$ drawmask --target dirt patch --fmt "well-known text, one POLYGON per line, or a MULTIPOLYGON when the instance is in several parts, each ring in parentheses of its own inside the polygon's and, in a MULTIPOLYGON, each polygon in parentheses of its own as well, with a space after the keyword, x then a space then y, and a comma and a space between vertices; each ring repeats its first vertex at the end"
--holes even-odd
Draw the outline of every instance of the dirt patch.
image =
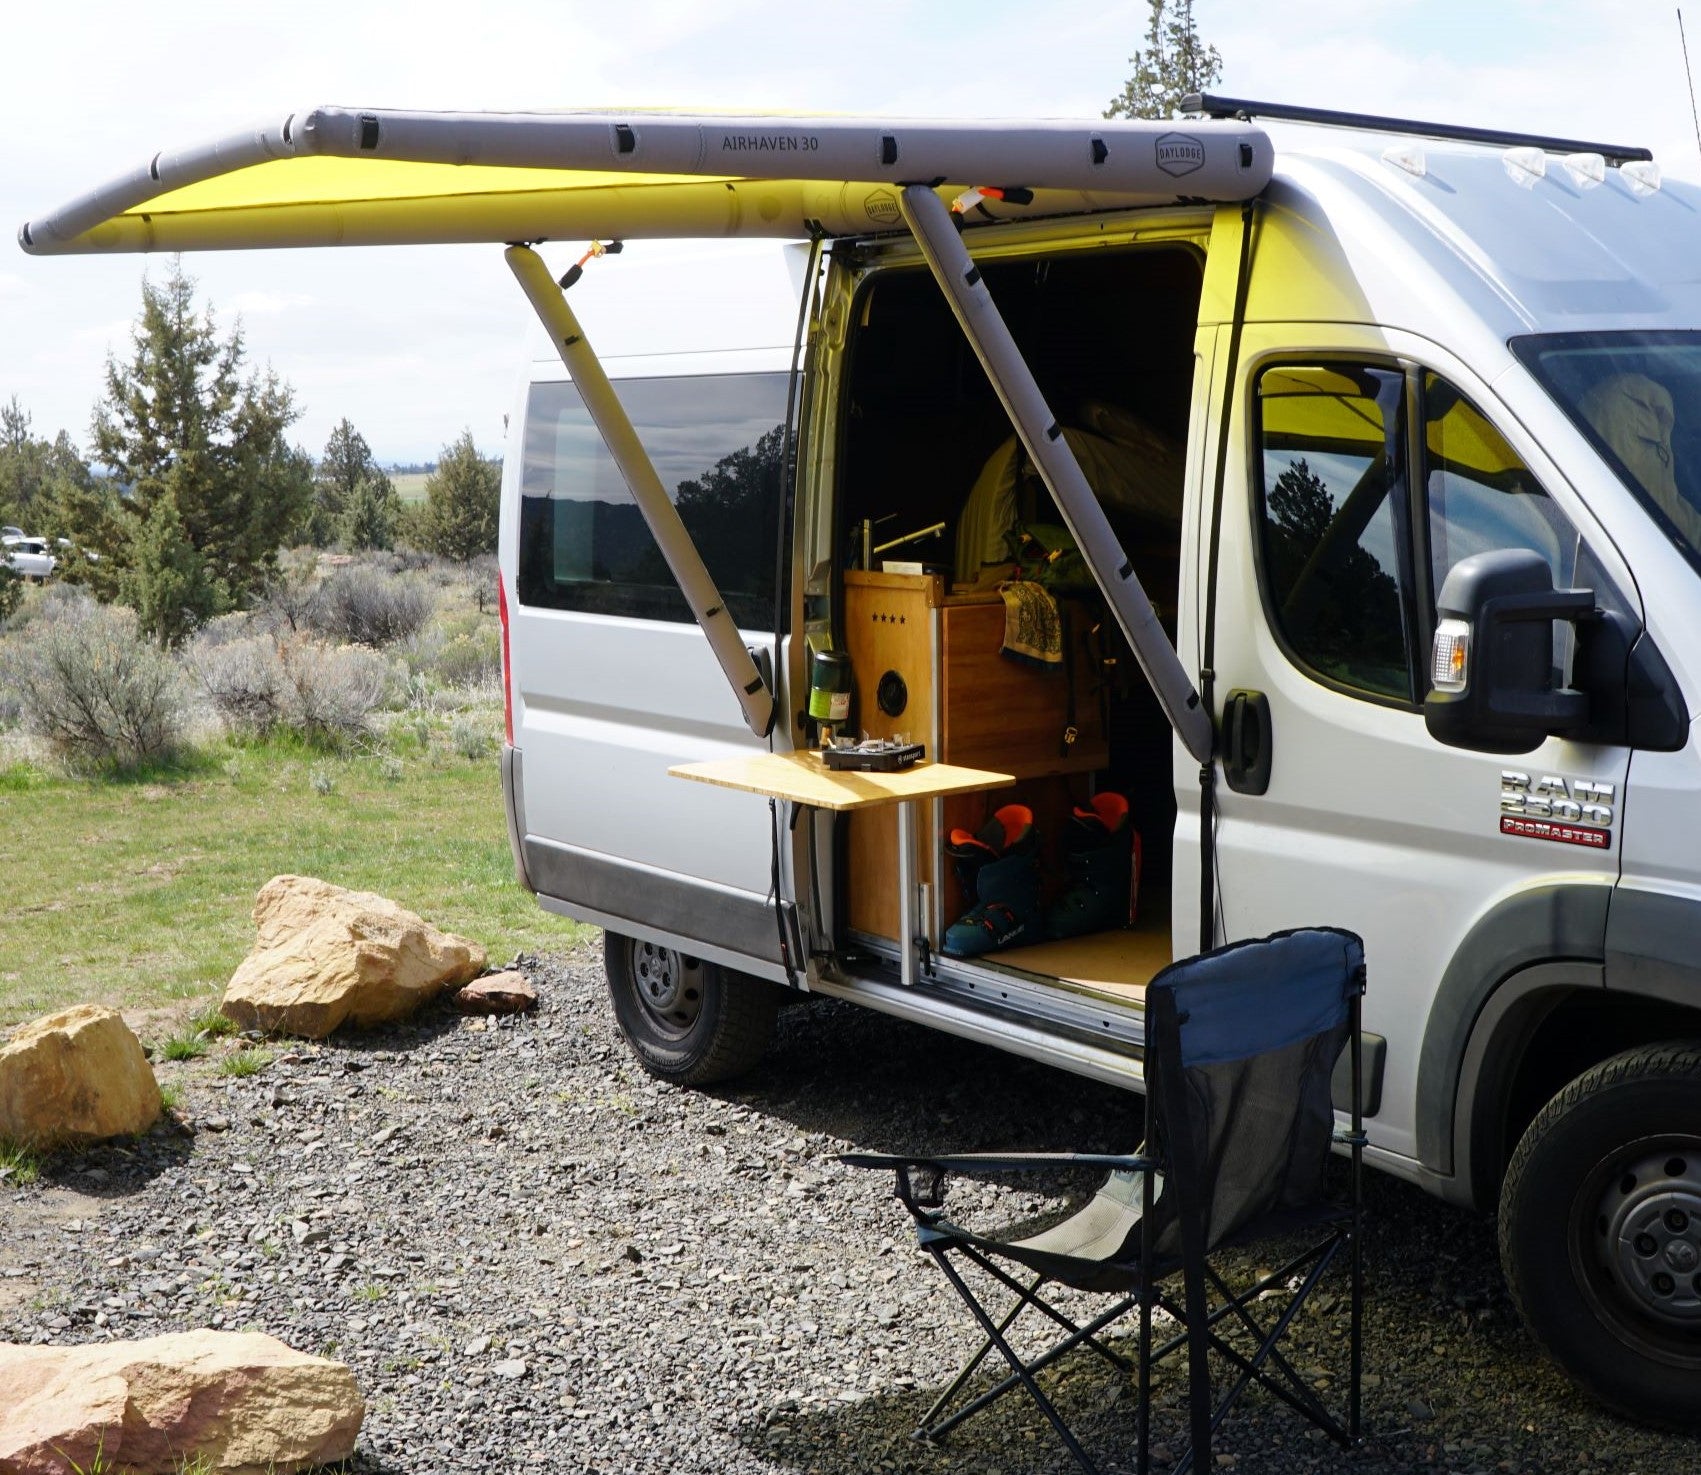
POLYGON ((0 1248, 0 1316, 29 1306, 39 1297, 52 1268, 64 1254, 66 1241, 80 1235, 97 1219, 104 1205, 99 1199, 71 1189, 54 1187, 41 1191, 15 1191, 6 1196, 4 1211, 6 1234, 0 1248))

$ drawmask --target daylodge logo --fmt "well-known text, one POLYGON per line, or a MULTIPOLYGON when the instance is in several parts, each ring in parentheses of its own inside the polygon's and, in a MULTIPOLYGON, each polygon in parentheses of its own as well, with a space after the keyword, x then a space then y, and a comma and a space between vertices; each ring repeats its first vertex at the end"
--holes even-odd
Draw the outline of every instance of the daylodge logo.
POLYGON ((1158 168, 1171 176, 1180 177, 1202 168, 1205 162, 1204 144, 1196 137, 1172 132, 1161 135, 1155 140, 1155 160, 1158 168))
POLYGON ((883 225, 894 225, 900 218, 900 208, 896 197, 888 191, 876 191, 867 196, 864 202, 864 210, 870 220, 883 225))

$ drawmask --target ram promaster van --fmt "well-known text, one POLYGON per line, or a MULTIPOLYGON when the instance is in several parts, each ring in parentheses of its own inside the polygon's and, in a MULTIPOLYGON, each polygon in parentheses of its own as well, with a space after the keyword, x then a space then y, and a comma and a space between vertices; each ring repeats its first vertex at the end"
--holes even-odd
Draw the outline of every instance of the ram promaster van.
POLYGON ((1534 1331, 1579 1381, 1611 1406, 1673 1424, 1701 1415, 1701 746, 1701 190, 1662 181, 1643 150, 1202 100, 1198 117, 1166 123, 927 123, 654 115, 440 115, 322 109, 146 167, 23 228, 32 253, 479 240, 502 245, 549 338, 514 403, 499 548, 508 732, 501 773, 517 873, 546 908, 604 926, 613 1009, 644 1066, 682 1084, 726 1077, 762 1054, 783 990, 852 1001, 1104 1081, 1141 1087, 1142 986, 1176 955, 1301 924, 1343 925, 1366 939, 1370 1158, 1457 1204, 1499 1210, 1507 1274, 1534 1331), (979 788, 849 807, 729 773, 863 737, 980 775, 979 788), (1253 117, 1287 114, 1357 127, 1280 156, 1253 117), (767 251, 647 246, 651 237, 770 237, 767 251), (671 287, 640 258, 669 249, 671 287))

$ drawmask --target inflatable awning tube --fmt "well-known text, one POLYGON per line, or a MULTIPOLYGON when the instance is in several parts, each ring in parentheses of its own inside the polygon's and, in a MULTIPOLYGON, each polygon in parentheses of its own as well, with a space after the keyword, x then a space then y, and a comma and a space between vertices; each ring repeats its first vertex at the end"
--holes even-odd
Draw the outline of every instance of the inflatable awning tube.
POLYGON ((895 191, 907 184, 1020 187, 1036 193, 1031 205, 989 204, 989 214, 1027 216, 1167 203, 1181 198, 1237 202, 1260 194, 1272 175, 1273 149, 1267 134, 1245 122, 967 120, 958 121, 608 113, 443 114, 323 107, 192 149, 157 154, 144 166, 22 226, 19 244, 33 254, 319 245, 534 240, 546 237, 738 235, 796 237, 901 228, 895 191))

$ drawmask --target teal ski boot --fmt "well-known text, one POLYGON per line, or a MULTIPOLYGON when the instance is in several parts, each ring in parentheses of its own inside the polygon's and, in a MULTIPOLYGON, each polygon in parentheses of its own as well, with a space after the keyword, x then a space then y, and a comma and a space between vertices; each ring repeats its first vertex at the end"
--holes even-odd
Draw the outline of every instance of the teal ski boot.
POLYGON ((972 908, 946 930, 941 951, 951 956, 971 957, 1005 947, 1041 940, 1040 911, 1040 878, 1033 815, 1028 807, 1013 803, 997 810, 978 833, 953 828, 945 849, 953 859, 972 908))
POLYGON ((1107 792, 1094 795, 1089 808, 1075 807, 1065 839, 1065 865, 1070 883, 1051 908, 1046 922, 1050 937, 1065 938, 1128 926, 1132 916, 1139 869, 1139 838, 1132 825, 1125 796, 1107 792))

